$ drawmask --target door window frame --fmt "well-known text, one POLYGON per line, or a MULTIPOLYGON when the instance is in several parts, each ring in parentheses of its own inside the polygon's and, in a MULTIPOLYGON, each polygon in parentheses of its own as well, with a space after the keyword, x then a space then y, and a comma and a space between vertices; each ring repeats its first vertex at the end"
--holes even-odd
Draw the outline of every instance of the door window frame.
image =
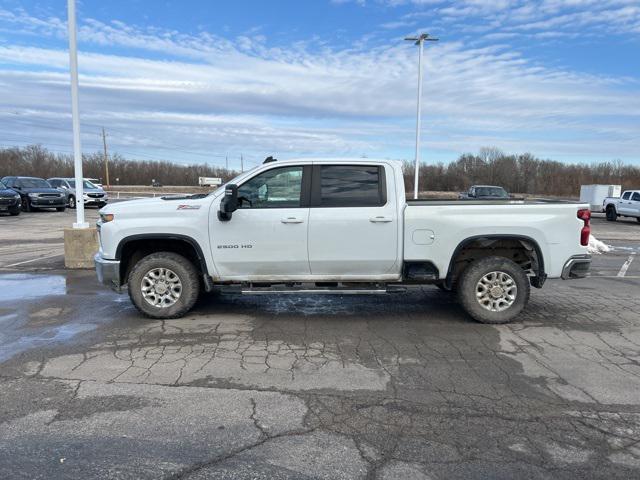
POLYGON ((262 170, 252 177, 248 178, 238 185, 238 189, 255 178, 267 172, 280 169, 293 168, 302 168, 301 190, 300 197, 300 206, 267 206, 255 207, 251 206, 245 207, 239 207, 237 211, 248 210, 261 210, 284 209, 288 209, 309 208, 311 192, 311 185, 312 165, 288 164, 290 165, 280 165, 273 168, 262 170))
POLYGON ((310 208, 380 208, 385 207, 388 203, 387 193, 386 170, 384 165, 377 164, 355 163, 328 163, 324 164, 314 164, 311 182, 310 208), (322 205, 321 188, 321 171, 322 167, 360 167, 377 168, 378 172, 378 191, 381 202, 374 205, 322 205))

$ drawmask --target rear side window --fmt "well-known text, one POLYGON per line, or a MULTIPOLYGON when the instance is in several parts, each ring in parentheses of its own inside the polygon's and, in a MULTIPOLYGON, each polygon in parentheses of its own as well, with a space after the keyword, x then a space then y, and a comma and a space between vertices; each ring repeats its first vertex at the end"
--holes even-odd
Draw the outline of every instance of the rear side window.
POLYGON ((632 197, 632 200, 635 201, 640 201, 640 193, 636 192, 635 192, 632 197))
POLYGON ((386 204, 386 194, 383 180, 384 174, 381 166, 329 165, 320 165, 319 186, 314 174, 314 183, 319 192, 318 198, 316 199, 315 206, 326 207, 357 207, 380 206, 386 204))
POLYGON ((631 192, 625 192, 623 195, 622 199, 627 200, 630 198, 631 194, 631 192))

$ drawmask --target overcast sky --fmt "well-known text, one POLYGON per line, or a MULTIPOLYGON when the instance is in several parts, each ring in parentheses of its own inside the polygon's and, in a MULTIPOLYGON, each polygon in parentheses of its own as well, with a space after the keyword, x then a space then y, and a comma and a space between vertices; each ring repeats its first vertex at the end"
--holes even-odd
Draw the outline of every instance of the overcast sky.
MULTIPOLYGON (((563 161, 592 162, 619 158, 640 165, 640 0, 459 0, 451 3, 437 0, 180 1, 126 0, 82 1, 78 5, 80 92, 83 151, 101 149, 100 127, 106 128, 110 150, 134 158, 224 165, 227 155, 231 167, 237 167, 240 153, 252 165, 267 156, 358 156, 413 159, 417 73, 417 48, 402 38, 423 30, 441 39, 426 46, 423 113, 423 159, 430 162, 454 160, 459 154, 492 145, 512 153, 526 152, 563 161)), ((72 151, 65 0, 0 0, 0 146, 40 143, 59 152, 72 151)))

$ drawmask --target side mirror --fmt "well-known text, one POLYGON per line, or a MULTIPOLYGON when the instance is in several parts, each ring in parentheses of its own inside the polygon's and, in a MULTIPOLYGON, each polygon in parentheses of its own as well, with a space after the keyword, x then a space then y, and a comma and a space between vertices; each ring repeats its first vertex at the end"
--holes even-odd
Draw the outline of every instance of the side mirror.
POLYGON ((220 204, 220 208, 218 212, 218 219, 221 221, 228 221, 232 218, 232 213, 238 209, 238 186, 234 184, 230 184, 226 186, 224 196, 220 204))

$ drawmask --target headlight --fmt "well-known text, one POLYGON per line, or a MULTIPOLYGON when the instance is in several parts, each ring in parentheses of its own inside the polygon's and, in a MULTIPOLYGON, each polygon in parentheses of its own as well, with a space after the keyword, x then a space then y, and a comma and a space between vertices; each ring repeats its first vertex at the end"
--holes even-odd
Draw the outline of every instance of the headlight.
POLYGON ((38 194, 36 193, 28 193, 28 196, 32 198, 37 198, 38 196, 38 194))
POLYGON ((17 194, 14 196, 14 200, 15 198, 16 200, 21 198, 19 194, 17 194))
POLYGON ((114 220, 114 214, 108 214, 100 213, 100 218, 102 222, 102 223, 106 223, 110 222, 114 220))

